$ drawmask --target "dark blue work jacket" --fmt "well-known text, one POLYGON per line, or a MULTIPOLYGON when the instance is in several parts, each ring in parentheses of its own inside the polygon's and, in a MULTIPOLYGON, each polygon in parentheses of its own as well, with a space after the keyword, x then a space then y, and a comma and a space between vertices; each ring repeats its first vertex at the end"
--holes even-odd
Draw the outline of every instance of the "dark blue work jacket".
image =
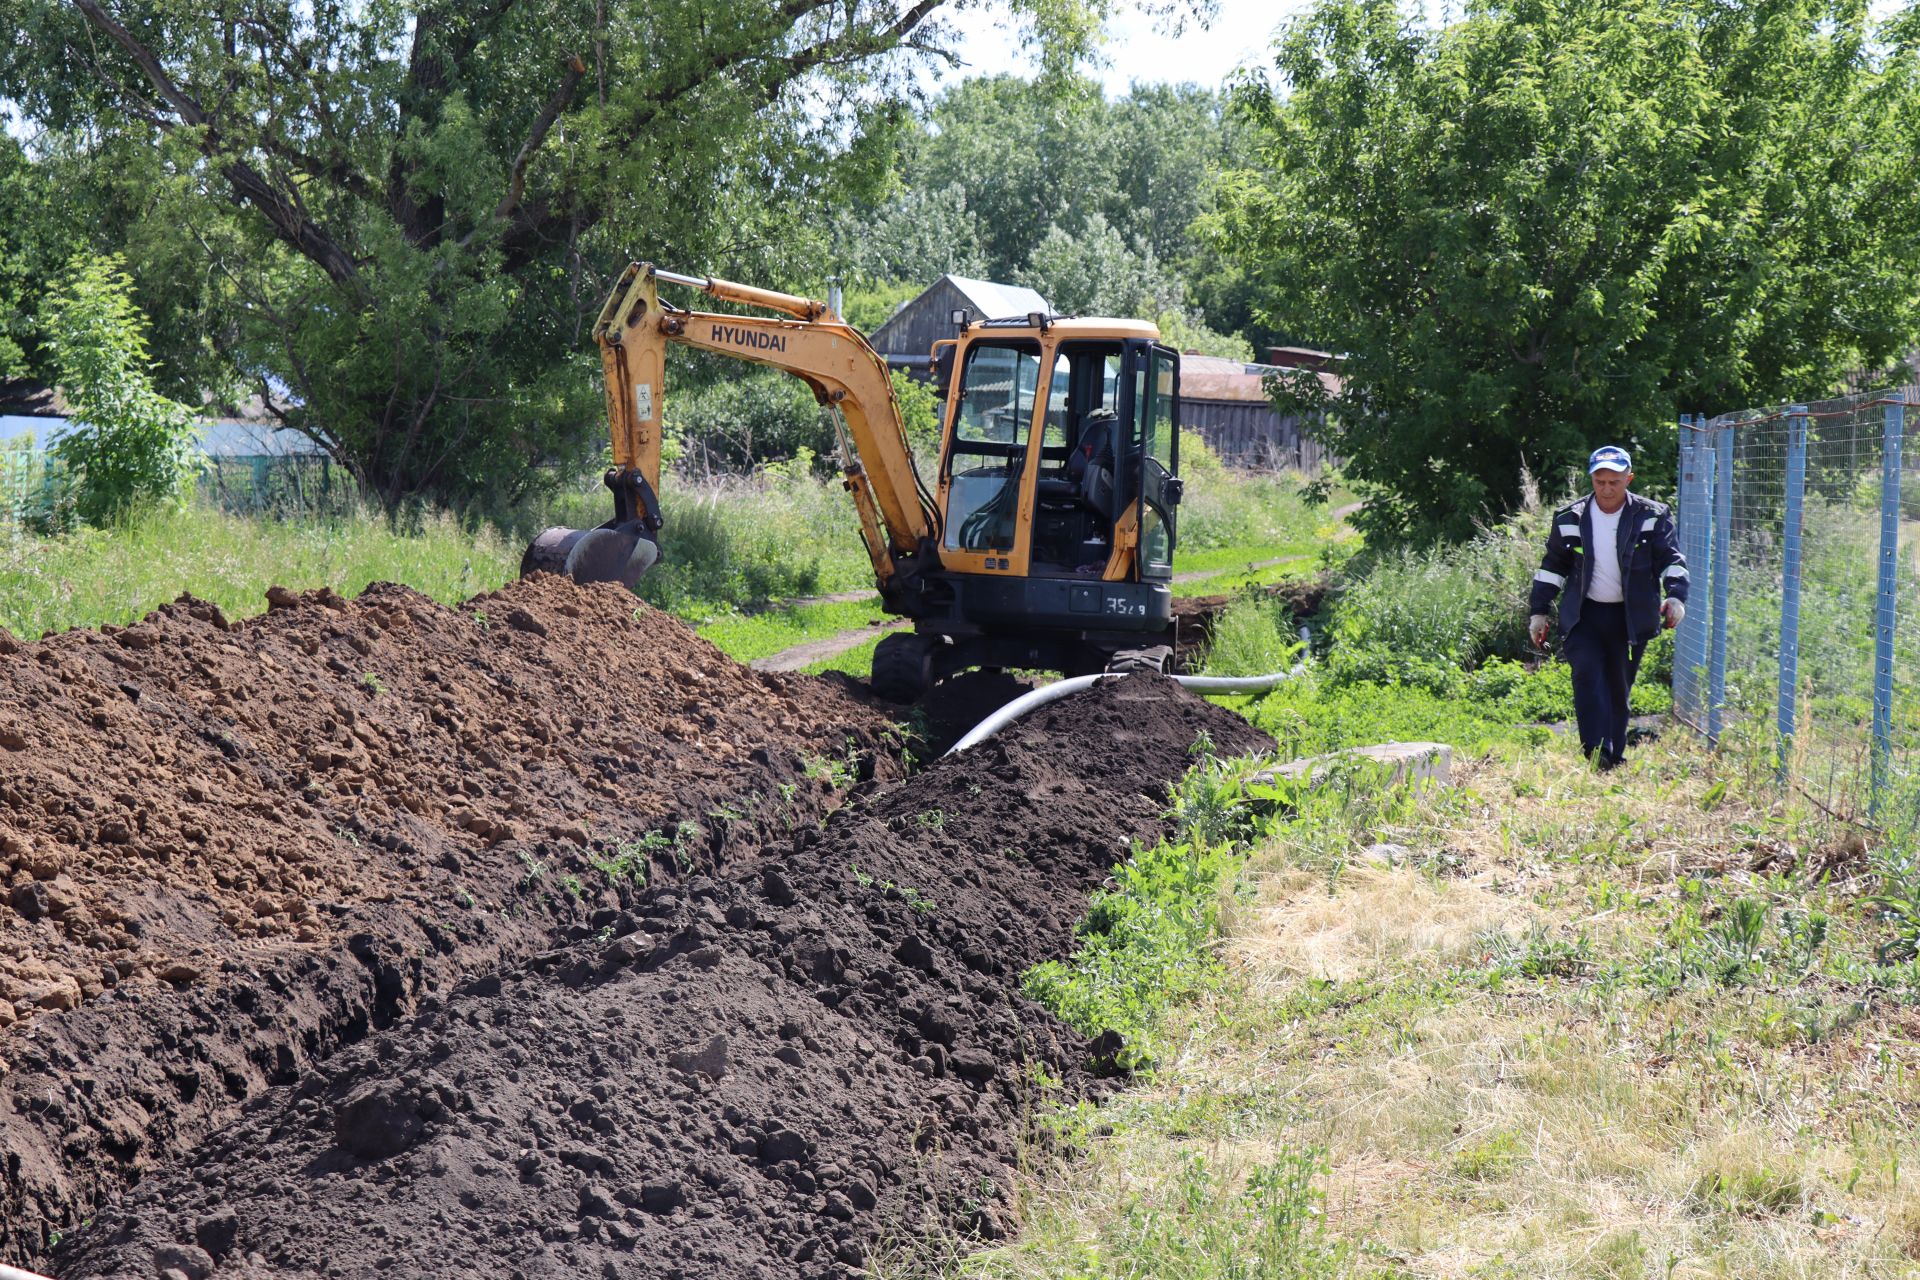
MULTIPOLYGON (((1685 602, 1690 582, 1685 558, 1678 548, 1674 523, 1668 506, 1628 492, 1618 528, 1618 552, 1629 641, 1636 644, 1650 639, 1659 631, 1662 595, 1685 602)), ((1592 542, 1591 494, 1564 506, 1555 513, 1540 568, 1534 577, 1529 606, 1530 614, 1545 614, 1564 587, 1568 591, 1559 611, 1560 631, 1569 633, 1578 622, 1592 573, 1591 557, 1583 553, 1592 542)))

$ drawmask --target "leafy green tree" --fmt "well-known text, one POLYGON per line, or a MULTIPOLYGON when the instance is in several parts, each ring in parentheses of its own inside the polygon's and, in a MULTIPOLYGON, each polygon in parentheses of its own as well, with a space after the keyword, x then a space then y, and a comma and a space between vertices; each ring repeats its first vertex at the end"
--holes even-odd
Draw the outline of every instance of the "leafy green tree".
MULTIPOLYGON (((0 0, 16 38, 0 51, 0 96, 70 151, 148 285, 163 279, 189 301, 167 343, 184 363, 216 357, 290 425, 320 441, 382 500, 510 498, 538 483, 543 465, 579 466, 599 448, 601 407, 590 330, 607 282, 629 257, 777 283, 815 273, 830 205, 883 191, 916 65, 939 50, 938 10, 959 0, 798 0, 771 6, 727 0, 427 0, 407 5, 281 0, 246 6, 181 0, 0 0)), ((1114 0, 1003 0, 1056 61, 1083 57, 1114 0)))
POLYGON ((60 273, 78 241, 76 229, 44 167, 35 164, 17 139, 0 132, 0 378, 22 376, 51 380, 38 300, 47 283, 60 273))
POLYGON ((1105 134, 1104 102, 1098 82, 1083 78, 1030 81, 1004 74, 960 81, 932 106, 925 129, 909 138, 903 165, 903 181, 909 191, 964 192, 965 207, 977 224, 984 272, 994 279, 1010 279, 1054 225, 1076 235, 1109 198, 1115 140, 1105 134))
POLYGON ((854 278, 927 282, 947 271, 1029 283, 1066 311, 1154 317, 1185 346, 1248 357, 1253 349, 1239 331, 1270 337, 1254 316, 1243 276, 1223 267, 1212 247, 1195 234, 1195 222, 1213 207, 1218 172, 1236 144, 1239 126, 1225 117, 1219 93, 1193 86, 1144 85, 1110 101, 1091 77, 1057 76, 1030 81, 1002 75, 963 81, 933 103, 923 123, 903 134, 900 185, 883 203, 852 209, 835 228, 835 255, 854 278), (975 251, 956 257, 956 244, 975 251))
POLYGON ((873 209, 852 209, 841 214, 835 233, 836 264, 848 277, 861 282, 920 281, 922 286, 946 273, 978 278, 988 272, 979 221, 969 208, 966 188, 957 183, 938 190, 903 188, 873 209))
POLYGON ((50 450, 66 469, 73 513, 90 524, 107 524, 149 503, 181 501, 190 493, 195 472, 195 410, 158 394, 151 384, 145 319, 132 302, 132 284, 119 257, 94 258, 75 255, 66 278, 44 303, 46 338, 60 386, 71 408, 71 425, 50 450))
POLYGON ((1418 539, 1467 536, 1475 521, 1516 507, 1524 468, 1550 475, 1606 440, 1647 445, 1664 461, 1676 412, 1822 393, 1849 370, 1882 363, 1916 338, 1915 260, 1920 231, 1911 167, 1918 119, 1911 14, 1873 43, 1862 3, 1777 0, 1734 6, 1707 0, 1477 0, 1455 26, 1428 30, 1389 0, 1321 0, 1277 41, 1274 74, 1242 83, 1235 101, 1255 140, 1249 164, 1229 176, 1211 231, 1253 284, 1270 323, 1346 353, 1344 391, 1329 397, 1311 377, 1287 382, 1286 407, 1327 412, 1324 434, 1374 500, 1361 518, 1371 534, 1418 539))
POLYGON ((1157 321, 1164 340, 1178 349, 1251 360, 1252 348, 1243 336, 1215 333, 1196 309, 1188 305, 1186 286, 1178 273, 1157 259, 1147 243, 1130 248, 1099 212, 1094 214, 1080 237, 1053 226, 1033 252, 1026 268, 1014 274, 1016 280, 1040 291, 1058 310, 1069 314, 1138 317, 1157 321))
POLYGON ((1184 290, 1179 280, 1161 267, 1150 248, 1133 249, 1096 211, 1077 236, 1055 225, 1032 250, 1026 268, 1015 273, 1015 280, 1036 289, 1063 313, 1110 315, 1157 315, 1160 311, 1179 308, 1184 302, 1184 290))

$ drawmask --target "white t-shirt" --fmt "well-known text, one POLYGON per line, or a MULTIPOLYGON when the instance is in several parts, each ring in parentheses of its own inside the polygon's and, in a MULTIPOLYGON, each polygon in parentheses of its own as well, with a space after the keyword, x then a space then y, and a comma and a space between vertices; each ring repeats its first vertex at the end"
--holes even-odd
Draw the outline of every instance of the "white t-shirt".
POLYGON ((1624 598, 1621 569, 1619 561, 1619 525, 1628 505, 1624 502, 1612 514, 1604 513, 1596 501, 1589 504, 1589 517, 1592 533, 1591 545, 1587 549, 1592 569, 1585 598, 1598 603, 1622 603, 1624 598))

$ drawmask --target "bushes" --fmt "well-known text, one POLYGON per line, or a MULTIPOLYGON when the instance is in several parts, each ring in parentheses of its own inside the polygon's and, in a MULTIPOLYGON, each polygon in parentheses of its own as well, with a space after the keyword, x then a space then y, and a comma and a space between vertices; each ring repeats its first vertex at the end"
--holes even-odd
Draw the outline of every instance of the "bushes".
POLYGON ((832 429, 808 387, 798 379, 779 371, 735 368, 710 385, 668 397, 666 430, 677 438, 688 461, 696 460, 707 470, 743 470, 762 460, 791 458, 804 449, 818 455, 833 451, 832 429))
POLYGON ((1331 636, 1342 646, 1412 656, 1470 669, 1491 657, 1520 659, 1530 652, 1526 629, 1528 595, 1541 553, 1548 511, 1536 509, 1480 534, 1467 543, 1418 551, 1406 550, 1382 558, 1342 592, 1332 613, 1331 636))
POLYGON ((1261 546, 1299 543, 1302 552, 1311 552, 1316 535, 1331 539, 1331 516, 1317 510, 1307 496, 1305 483, 1297 476, 1231 471, 1196 432, 1182 432, 1180 443, 1180 470, 1187 484, 1179 515, 1179 552, 1196 552, 1232 546, 1261 546))
POLYGON ((161 396, 150 384, 146 320, 132 302, 133 285, 119 256, 96 258, 76 254, 69 264, 70 275, 44 304, 50 344, 60 383, 73 410, 73 424, 52 446, 51 453, 67 471, 59 501, 42 515, 42 524, 64 524, 65 509, 91 525, 107 524, 151 503, 176 501, 190 491, 196 463, 194 410, 161 396))

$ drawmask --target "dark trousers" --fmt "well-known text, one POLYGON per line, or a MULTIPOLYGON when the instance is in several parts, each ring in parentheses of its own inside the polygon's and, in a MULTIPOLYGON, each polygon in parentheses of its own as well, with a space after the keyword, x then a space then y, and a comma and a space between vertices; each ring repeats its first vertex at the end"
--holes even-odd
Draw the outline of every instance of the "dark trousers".
POLYGON ((1624 604, 1584 600, 1578 622, 1565 638, 1564 653, 1571 667, 1577 725, 1583 753, 1611 765, 1624 756, 1629 717, 1629 693, 1647 644, 1629 643, 1624 604))

